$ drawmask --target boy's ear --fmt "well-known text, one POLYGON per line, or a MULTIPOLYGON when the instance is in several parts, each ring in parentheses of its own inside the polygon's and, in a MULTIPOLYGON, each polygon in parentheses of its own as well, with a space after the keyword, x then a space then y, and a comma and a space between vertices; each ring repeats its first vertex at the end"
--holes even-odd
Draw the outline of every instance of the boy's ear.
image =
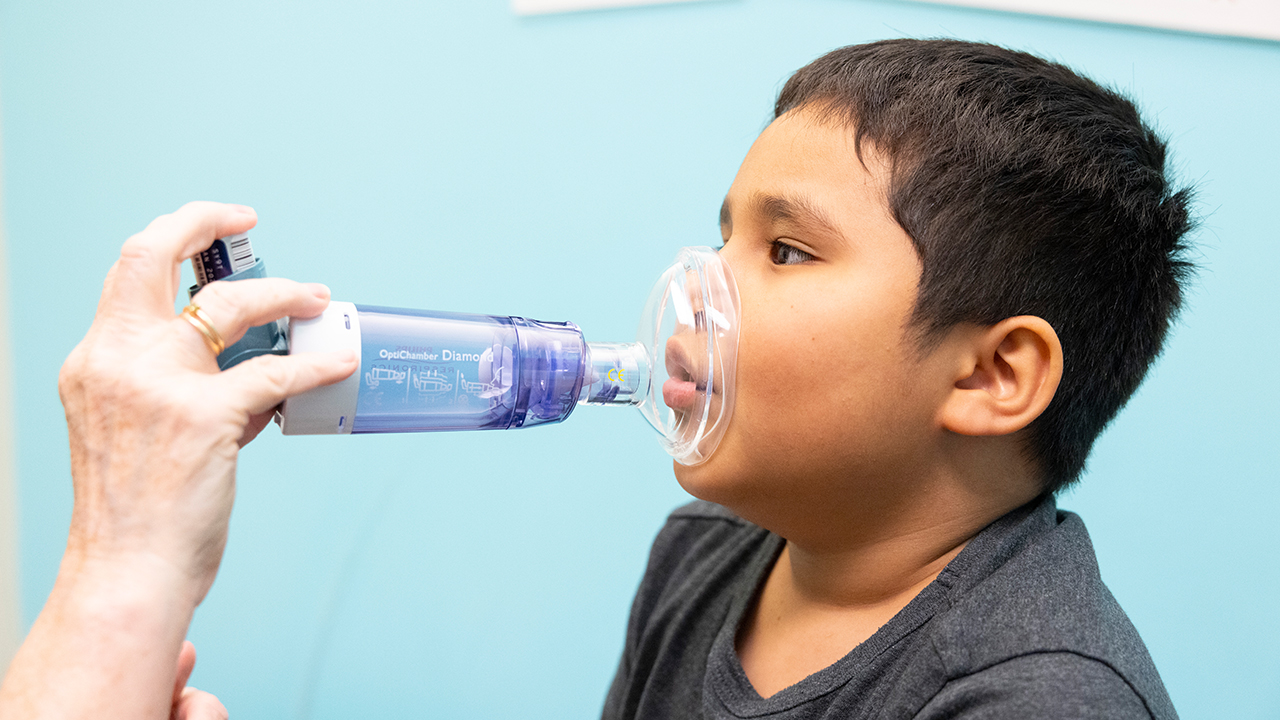
POLYGON ((1062 376, 1063 358, 1061 344, 1055 331, 1045 320, 1034 316, 1016 316, 989 327, 973 328, 961 342, 954 384, 940 410, 940 422, 944 428, 963 435, 980 436, 1006 435, 1026 427, 1045 410, 1055 393, 1062 376))

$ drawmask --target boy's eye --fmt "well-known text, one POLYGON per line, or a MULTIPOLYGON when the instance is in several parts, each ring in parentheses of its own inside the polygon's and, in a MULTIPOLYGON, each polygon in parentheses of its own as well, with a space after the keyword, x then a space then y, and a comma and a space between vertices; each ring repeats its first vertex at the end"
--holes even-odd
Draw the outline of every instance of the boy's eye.
POLYGON ((770 258, 773 263, 780 265, 799 264, 814 259, 810 254, 776 239, 772 244, 770 252, 770 258))

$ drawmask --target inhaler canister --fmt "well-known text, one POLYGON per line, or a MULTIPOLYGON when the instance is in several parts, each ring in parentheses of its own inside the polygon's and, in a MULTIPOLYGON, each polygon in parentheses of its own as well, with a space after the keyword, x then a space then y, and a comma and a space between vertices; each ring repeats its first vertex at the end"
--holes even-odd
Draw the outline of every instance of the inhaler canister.
MULTIPOLYGON (((207 284, 217 281, 234 281, 267 277, 265 263, 255 255, 248 233, 243 233, 214 240, 210 247, 190 258, 197 283, 189 289, 188 294, 191 299, 207 284)), ((286 338, 286 321, 280 320, 247 329, 241 338, 218 355, 216 360, 220 369, 224 370, 254 357, 267 354, 286 355, 289 351, 286 338)))
POLYGON ((518 428, 562 421, 571 413, 581 394, 589 353, 581 332, 573 323, 540 322, 523 318, 376 307, 334 301, 319 317, 290 322, 288 345, 291 352, 352 350, 360 359, 359 369, 344 381, 285 400, 278 420, 285 435, 439 431, 518 428))

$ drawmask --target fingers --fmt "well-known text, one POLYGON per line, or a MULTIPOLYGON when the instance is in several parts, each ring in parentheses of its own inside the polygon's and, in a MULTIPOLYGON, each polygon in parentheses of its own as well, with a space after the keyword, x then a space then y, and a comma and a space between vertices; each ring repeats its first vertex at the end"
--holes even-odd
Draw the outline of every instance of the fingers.
MULTIPOLYGON (((281 278, 242 279, 234 282, 215 282, 203 287, 193 300, 208 316, 228 346, 237 341, 247 329, 287 316, 307 318, 320 314, 329 303, 329 289, 323 285, 299 283, 281 278)), ((197 331, 192 337, 200 337, 197 331)))
POLYGON ((238 407, 253 415, 267 412, 288 397, 299 394, 320 386, 340 381, 351 375, 357 366, 357 359, 350 350, 331 353, 302 353, 286 356, 267 355, 254 358, 220 373, 219 381, 227 384, 227 396, 233 398, 238 407))
POLYGON ((193 643, 184 640, 177 662, 177 673, 172 702, 176 706, 195 666, 196 654, 193 643))
POLYGON ((257 218, 253 210, 243 206, 209 202, 194 202, 185 205, 174 213, 156 218, 146 229, 130 238, 122 248, 120 258, 112 269, 105 286, 100 311, 140 311, 158 316, 171 313, 172 304, 177 292, 175 270, 183 260, 208 247, 215 238, 247 231, 256 224, 257 218))
POLYGON ((194 688, 190 687, 183 690, 181 696, 175 704, 171 716, 173 720, 228 720, 229 714, 225 707, 214 695, 194 688))

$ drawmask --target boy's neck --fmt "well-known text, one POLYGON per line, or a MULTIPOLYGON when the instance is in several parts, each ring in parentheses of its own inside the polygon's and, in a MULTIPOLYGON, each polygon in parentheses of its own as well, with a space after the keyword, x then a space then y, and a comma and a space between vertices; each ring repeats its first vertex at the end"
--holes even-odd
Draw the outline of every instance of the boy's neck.
POLYGON ((895 475, 867 482, 839 499, 830 494, 802 508, 776 498, 743 516, 787 539, 788 566, 798 593, 815 602, 840 606, 874 603, 931 580, 979 532, 996 519, 1034 499, 1041 492, 1036 472, 1015 449, 1015 440, 1002 438, 1000 443, 957 443, 965 449, 948 455, 954 462, 934 464, 919 463, 895 475))
POLYGON ((787 584, 793 587, 798 600, 837 607, 854 607, 879 604, 912 589, 911 598, 938 574, 989 521, 981 516, 970 516, 905 527, 898 533, 875 537, 844 547, 810 547, 792 540, 787 543, 785 568, 781 562, 774 568, 787 574, 787 584))
POLYGON ((914 542, 890 543, 862 552, 810 553, 790 542, 785 546, 739 626, 736 643, 740 664, 758 694, 766 698, 833 664, 870 637, 927 586, 967 542, 967 538, 938 551, 922 552, 925 546, 914 542))
POLYGON ((1038 494, 1037 484, 1019 461, 1005 465, 980 463, 969 467, 985 467, 981 475, 942 472, 878 485, 887 492, 861 494, 857 502, 829 503, 798 516, 760 518, 755 521, 785 537, 788 541, 739 627, 737 646, 743 669, 761 695, 766 697, 835 662, 869 637, 911 601, 986 526, 1008 512, 1028 502, 1038 494))
POLYGON ((839 608, 873 607, 906 595, 897 609, 906 604, 954 558, 974 536, 999 517, 1033 499, 1033 493, 994 501, 936 487, 926 500, 918 500, 907 507, 866 506, 823 521, 848 528, 839 541, 823 528, 813 528, 813 534, 793 533, 787 539, 784 561, 777 562, 773 572, 785 574, 785 581, 795 601, 839 608))

